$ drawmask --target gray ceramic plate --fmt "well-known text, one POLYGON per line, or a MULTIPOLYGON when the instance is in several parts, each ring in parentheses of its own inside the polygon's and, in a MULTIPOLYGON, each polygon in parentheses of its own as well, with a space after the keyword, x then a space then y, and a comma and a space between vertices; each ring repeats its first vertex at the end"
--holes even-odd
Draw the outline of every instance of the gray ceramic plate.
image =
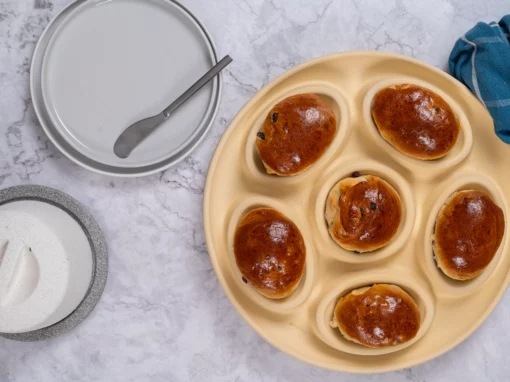
POLYGON ((46 134, 62 153, 78 164, 93 171, 114 176, 138 176, 147 175, 163 170, 185 158, 200 142, 212 124, 220 103, 221 77, 217 77, 183 105, 154 133, 137 147, 127 160, 118 158, 113 154, 113 144, 121 132, 133 122, 160 112, 217 62, 215 47, 210 36, 202 24, 183 6, 171 0, 77 0, 59 13, 49 24, 39 40, 33 56, 31 71, 31 90, 35 111, 46 134))
POLYGON ((66 194, 52 188, 34 185, 24 185, 8 188, 0 191, 0 205, 23 200, 30 200, 48 203, 61 209, 72 217, 82 228, 89 242, 93 258, 93 272, 89 288, 82 301, 74 311, 65 318, 53 325, 38 330, 17 334, 0 333, 3 338, 21 341, 38 341, 52 338, 68 331, 76 326, 88 316, 98 302, 106 284, 108 269, 108 262, 107 247, 102 233, 97 223, 89 212, 78 202, 66 194))

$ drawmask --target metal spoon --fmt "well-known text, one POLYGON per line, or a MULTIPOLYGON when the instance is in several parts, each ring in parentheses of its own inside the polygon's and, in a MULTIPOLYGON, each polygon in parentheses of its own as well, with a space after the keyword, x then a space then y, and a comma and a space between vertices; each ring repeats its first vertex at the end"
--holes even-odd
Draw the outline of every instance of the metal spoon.
POLYGON ((227 55, 215 65, 187 90, 159 114, 139 121, 134 123, 125 129, 117 139, 113 149, 115 154, 121 158, 127 158, 135 147, 147 137, 181 105, 194 94, 211 80, 232 61, 231 57, 227 55))

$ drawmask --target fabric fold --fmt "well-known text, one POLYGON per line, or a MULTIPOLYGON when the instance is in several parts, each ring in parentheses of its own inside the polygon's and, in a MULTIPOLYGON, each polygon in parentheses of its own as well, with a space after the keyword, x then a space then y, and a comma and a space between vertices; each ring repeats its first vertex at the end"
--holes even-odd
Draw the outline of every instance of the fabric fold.
POLYGON ((457 40, 449 57, 449 68, 452 75, 467 86, 485 106, 493 118, 495 131, 499 138, 506 143, 510 145, 510 44, 509 40, 510 26, 510 15, 506 15, 498 22, 485 23, 480 22, 463 36, 457 40))

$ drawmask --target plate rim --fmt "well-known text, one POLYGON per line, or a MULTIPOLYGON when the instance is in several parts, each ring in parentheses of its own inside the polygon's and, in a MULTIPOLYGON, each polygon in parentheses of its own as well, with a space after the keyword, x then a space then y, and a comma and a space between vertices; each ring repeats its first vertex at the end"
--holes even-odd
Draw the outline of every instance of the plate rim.
MULTIPOLYGON (((213 107, 209 120, 204 125, 202 132, 196 134, 184 149, 176 156, 171 156, 159 162, 150 165, 140 166, 118 167, 102 163, 91 158, 74 149, 58 132, 54 126, 50 127, 52 121, 46 121, 43 114, 45 107, 44 102, 36 92, 41 90, 41 81, 42 61, 50 40, 58 27, 74 10, 90 0, 75 0, 58 12, 47 25, 38 40, 31 59, 30 78, 30 90, 33 106, 39 123, 47 137, 60 152, 74 163, 86 169, 102 175, 129 178, 148 176, 164 171, 184 160, 202 143, 215 121, 221 103, 223 83, 223 76, 221 72, 213 81, 217 82, 217 87, 211 103, 213 107), (54 135, 59 136, 68 147, 63 146, 54 135), (37 60, 41 61, 38 66, 37 60)), ((180 8, 200 27, 213 54, 214 61, 218 62, 218 55, 216 47, 211 35, 203 23, 186 7, 176 0, 161 0, 171 3, 180 8)))
POLYGON ((436 67, 414 58, 399 54, 387 52, 364 50, 356 50, 325 55, 304 62, 288 70, 275 78, 255 93, 241 108, 232 120, 222 136, 212 156, 208 170, 204 189, 203 206, 202 204, 203 224, 207 249, 214 271, 223 291, 234 308, 256 333, 272 346, 280 351, 308 364, 333 371, 347 372, 357 374, 381 373, 399 370, 419 365, 438 357, 457 346, 471 335, 484 322, 500 301, 510 282, 510 271, 506 276, 498 292, 494 295, 494 299, 485 311, 466 331, 448 346, 435 353, 405 362, 396 368, 390 365, 372 370, 365 370, 350 366, 344 367, 337 367, 333 364, 320 364, 309 360, 292 350, 283 349, 260 329, 252 317, 240 312, 236 301, 226 282, 225 278, 221 276, 220 267, 216 259, 218 256, 214 248, 211 229, 208 224, 210 220, 209 208, 212 186, 212 175, 218 164, 220 155, 237 121, 242 118, 244 114, 243 110, 249 110, 247 106, 255 103, 275 86, 296 73, 309 67, 325 61, 354 56, 376 55, 382 58, 403 60, 422 67, 448 80, 458 82, 465 94, 474 97, 462 84, 445 72, 436 67))

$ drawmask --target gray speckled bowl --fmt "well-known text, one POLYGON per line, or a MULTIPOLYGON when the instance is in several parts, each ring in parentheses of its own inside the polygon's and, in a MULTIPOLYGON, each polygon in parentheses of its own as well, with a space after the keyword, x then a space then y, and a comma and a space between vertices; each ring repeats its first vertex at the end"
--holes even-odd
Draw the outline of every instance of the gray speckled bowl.
POLYGON ((82 228, 89 241, 93 258, 93 272, 89 288, 82 301, 73 312, 65 318, 53 325, 40 329, 28 332, 12 334, 0 333, 0 337, 20 341, 39 341, 55 337, 72 329, 88 316, 98 302, 106 284, 108 269, 108 257, 105 239, 97 223, 85 207, 63 192, 48 187, 35 185, 24 185, 8 188, 0 191, 0 205, 23 200, 32 200, 47 203, 59 208, 71 216, 82 228))

